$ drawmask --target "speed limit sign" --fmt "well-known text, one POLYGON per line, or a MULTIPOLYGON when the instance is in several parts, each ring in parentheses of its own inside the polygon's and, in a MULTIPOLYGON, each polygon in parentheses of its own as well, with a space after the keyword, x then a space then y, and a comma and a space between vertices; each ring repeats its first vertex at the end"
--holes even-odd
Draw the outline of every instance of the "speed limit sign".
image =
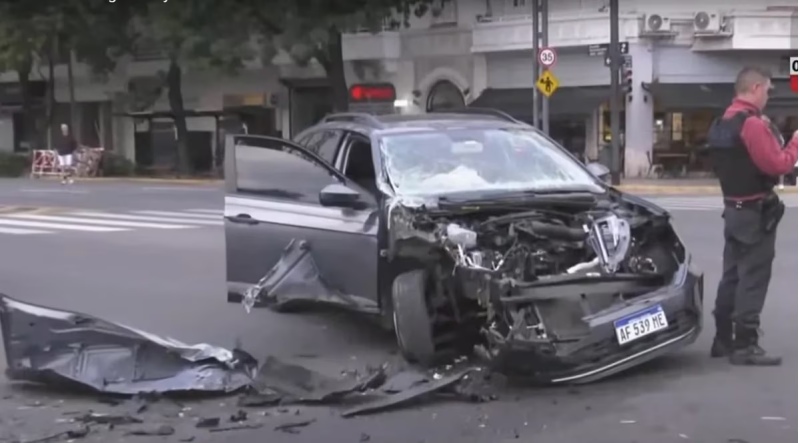
POLYGON ((553 48, 545 47, 540 50, 538 57, 540 63, 545 67, 549 68, 556 64, 557 58, 556 52, 553 48))

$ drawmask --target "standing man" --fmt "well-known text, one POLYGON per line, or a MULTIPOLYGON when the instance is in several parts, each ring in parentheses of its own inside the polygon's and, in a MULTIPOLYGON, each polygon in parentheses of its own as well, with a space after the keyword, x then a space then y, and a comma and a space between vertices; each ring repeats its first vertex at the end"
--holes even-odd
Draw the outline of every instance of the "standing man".
POLYGON ((776 229, 785 207, 773 189, 780 177, 793 169, 798 157, 797 131, 792 137, 784 150, 768 122, 761 114, 766 105, 771 87, 770 73, 760 68, 746 67, 737 75, 735 86, 736 96, 721 118, 714 121, 708 133, 709 152, 716 175, 719 179, 724 201, 724 233, 723 270, 715 304, 716 334, 711 352, 711 357, 728 357, 733 365, 777 366, 783 362, 781 357, 769 355, 759 345, 760 319, 771 277, 772 263, 775 255, 776 229))
POLYGON ((62 184, 72 184, 73 180, 72 176, 73 172, 73 158, 78 146, 77 142, 70 132, 69 126, 66 124, 60 124, 61 134, 56 145, 56 149, 58 156, 58 162, 60 170, 62 174, 62 184))

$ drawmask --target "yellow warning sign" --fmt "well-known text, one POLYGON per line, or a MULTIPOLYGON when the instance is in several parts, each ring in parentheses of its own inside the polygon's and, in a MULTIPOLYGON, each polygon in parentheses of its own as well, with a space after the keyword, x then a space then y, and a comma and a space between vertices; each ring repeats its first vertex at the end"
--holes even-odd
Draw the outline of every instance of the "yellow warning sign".
POLYGON ((558 79, 555 76, 550 70, 544 70, 538 79, 536 86, 541 93, 547 97, 551 97, 554 92, 558 89, 559 85, 558 79))

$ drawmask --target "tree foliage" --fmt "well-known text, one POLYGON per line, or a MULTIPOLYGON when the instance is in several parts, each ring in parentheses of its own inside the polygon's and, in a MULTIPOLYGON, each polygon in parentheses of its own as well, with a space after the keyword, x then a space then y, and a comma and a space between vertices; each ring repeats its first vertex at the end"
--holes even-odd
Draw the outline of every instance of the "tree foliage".
POLYGON ((175 121, 177 137, 177 164, 179 173, 191 173, 191 163, 189 158, 188 133, 182 91, 183 75, 186 70, 213 70, 225 75, 235 75, 255 53, 250 41, 250 30, 241 24, 248 23, 243 11, 236 7, 235 2, 202 1, 196 2, 173 2, 150 2, 136 19, 137 42, 148 41, 163 51, 169 62, 168 69, 163 75, 167 87, 171 113, 175 121))
POLYGON ((347 89, 344 77, 344 66, 342 58, 342 34, 363 31, 380 32, 387 28, 394 29, 408 25, 412 16, 421 17, 427 13, 431 5, 441 0, 272 0, 275 6, 264 7, 264 3, 257 0, 239 0, 241 7, 249 11, 248 15, 267 47, 286 51, 298 64, 303 65, 314 59, 324 67, 333 90, 334 108, 339 111, 347 109, 347 89))

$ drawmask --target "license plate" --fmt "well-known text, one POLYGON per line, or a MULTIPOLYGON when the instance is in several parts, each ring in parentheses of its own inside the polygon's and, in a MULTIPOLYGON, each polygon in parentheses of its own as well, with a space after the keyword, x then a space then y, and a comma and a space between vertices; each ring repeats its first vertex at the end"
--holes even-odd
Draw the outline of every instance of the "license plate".
POLYGON ((618 343, 622 345, 667 328, 668 324, 665 313, 660 305, 656 305, 645 310, 637 312, 614 322, 618 343))

